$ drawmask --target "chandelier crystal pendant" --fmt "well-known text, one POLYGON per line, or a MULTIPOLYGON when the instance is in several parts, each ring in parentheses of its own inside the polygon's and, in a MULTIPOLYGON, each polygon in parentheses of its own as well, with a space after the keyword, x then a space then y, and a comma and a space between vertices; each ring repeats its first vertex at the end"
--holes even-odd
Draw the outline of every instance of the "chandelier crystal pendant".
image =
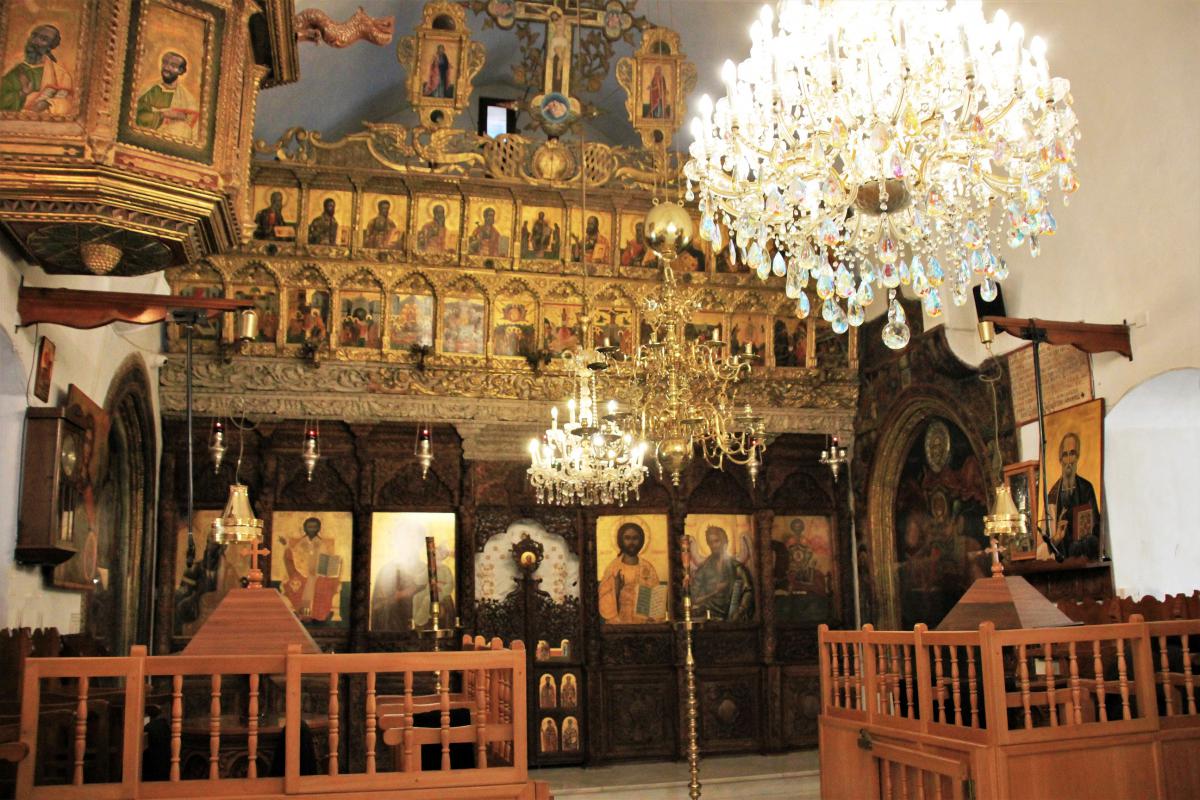
POLYGON ((768 6, 751 28, 751 55, 739 65, 727 60, 722 73, 727 95, 715 102, 702 96, 685 173, 690 197, 699 194, 700 235, 763 277, 786 276, 785 291, 798 302, 797 313, 806 316, 810 305, 803 290, 813 282, 823 318, 840 334, 862 323, 877 290, 889 294, 889 315, 882 335, 889 348, 902 349, 909 339, 908 325, 895 294, 908 285, 930 318, 942 315, 944 299, 963 306, 978 279, 982 298, 991 300, 1008 272, 1000 241, 1038 255, 1042 238, 1057 230, 1048 199, 1057 187, 1065 206, 1076 189, 1075 143, 1080 138, 1068 80, 1049 76, 1044 40, 1034 36, 1026 46, 1022 27, 999 10, 989 23, 976 0, 961 0, 951 7, 941 0, 821 0, 781 3, 778 27, 768 6))
POLYGON ((749 345, 746 352, 723 355, 724 343, 719 327, 706 339, 687 339, 686 326, 696 305, 676 284, 671 264, 678 252, 690 242, 693 225, 687 212, 676 203, 658 203, 647 215, 644 228, 648 245, 663 259, 663 282, 657 296, 646 300, 646 320, 650 327, 650 340, 638 348, 633 358, 617 363, 618 373, 625 373, 639 390, 637 411, 643 439, 654 444, 658 468, 678 486, 698 447, 707 464, 720 470, 726 460, 747 467, 752 485, 756 483, 766 442, 764 421, 748 404, 740 406, 734 400, 734 387, 749 375, 754 356, 749 345))
MULTIPOLYGON (((569 354, 573 367, 574 390, 567 404, 569 418, 560 425, 558 407, 551 409, 551 425, 540 440, 532 439, 529 446, 531 465, 527 471, 537 502, 564 506, 578 503, 584 505, 624 505, 631 493, 635 498, 647 472, 644 462, 645 445, 628 430, 631 415, 620 411, 615 400, 609 400, 601 415, 596 376, 607 367, 607 355, 586 345, 578 353, 569 354)), ((585 314, 581 318, 586 340, 590 338, 590 321, 585 314)))

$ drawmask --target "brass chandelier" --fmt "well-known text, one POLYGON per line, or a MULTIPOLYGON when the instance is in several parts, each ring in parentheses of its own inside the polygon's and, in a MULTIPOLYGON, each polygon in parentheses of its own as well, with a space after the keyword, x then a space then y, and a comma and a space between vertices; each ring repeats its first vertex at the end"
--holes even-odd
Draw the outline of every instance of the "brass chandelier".
POLYGON ((660 474, 668 475, 676 486, 692 462, 697 447, 708 465, 720 470, 726 461, 747 467, 752 485, 756 482, 766 441, 764 420, 748 404, 739 407, 734 398, 735 386, 750 374, 753 355, 749 343, 745 352, 725 355, 719 327, 706 339, 688 339, 686 328, 696 303, 676 283, 671 264, 681 249, 690 243, 693 227, 689 214, 676 203, 666 202, 655 206, 647 215, 645 225, 646 242, 663 260, 663 282, 658 294, 645 302, 646 319, 650 327, 650 340, 640 345, 632 358, 616 362, 616 373, 630 378, 637 392, 636 415, 642 439, 653 444, 660 474))

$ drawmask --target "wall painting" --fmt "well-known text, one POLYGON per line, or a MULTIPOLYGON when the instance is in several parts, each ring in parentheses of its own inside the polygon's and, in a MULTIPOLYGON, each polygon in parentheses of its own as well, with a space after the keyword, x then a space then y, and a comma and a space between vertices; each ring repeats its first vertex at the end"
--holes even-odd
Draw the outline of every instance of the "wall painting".
POLYGON ((773 520, 771 533, 772 569, 771 576, 776 618, 781 623, 819 623, 828 621, 833 617, 835 592, 834 585, 833 542, 829 518, 821 516, 776 516, 773 520))
POLYGON ((343 627, 349 620, 351 554, 353 531, 353 514, 348 512, 314 511, 275 511, 272 516, 271 581, 301 622, 343 627))
POLYGON ((455 541, 456 516, 451 513, 394 512, 377 512, 372 515, 371 548, 370 630, 400 632, 427 625, 431 618, 431 600, 427 567, 426 536, 434 536, 438 562, 436 568, 441 611, 440 620, 442 627, 453 627, 457 616, 456 606, 455 541))
POLYGON ((732 622, 748 622, 754 620, 758 604, 755 589, 755 543, 753 518, 747 515, 707 514, 689 514, 685 520, 685 533, 689 538, 690 548, 684 555, 690 575, 693 614, 703 618, 732 622))
POLYGON ((612 624, 636 624, 665 621, 669 618, 668 557, 668 532, 666 515, 639 515, 599 516, 596 522, 598 605, 600 615, 604 622, 612 624))

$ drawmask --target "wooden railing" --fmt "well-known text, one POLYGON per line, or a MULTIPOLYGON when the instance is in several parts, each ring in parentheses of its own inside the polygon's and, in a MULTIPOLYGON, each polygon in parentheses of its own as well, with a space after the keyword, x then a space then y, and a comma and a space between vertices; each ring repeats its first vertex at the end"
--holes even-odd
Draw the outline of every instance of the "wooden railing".
POLYGON ((519 642, 508 650, 497 640, 467 639, 465 652, 421 653, 303 654, 296 648, 278 656, 149 656, 137 646, 129 657, 27 659, 22 691, 17 796, 23 798, 105 798, 291 795, 388 792, 399 797, 416 790, 444 797, 457 796, 455 790, 485 791, 488 797, 532 797, 527 771, 525 654, 519 642), (76 704, 65 779, 55 784, 37 781, 43 697, 51 685, 60 695, 67 686, 76 704), (119 761, 110 771, 95 770, 88 715, 98 689, 121 707, 119 761), (268 722, 263 706, 264 686, 282 676, 282 715, 270 724, 272 737, 283 740, 282 778, 259 774, 268 722), (162 781, 148 781, 143 773, 144 717, 158 710, 170 730, 162 781), (302 734, 307 729, 321 731, 327 750, 317 774, 302 774, 302 734), (348 771, 344 759, 348 720, 362 719, 354 734, 362 737, 365 761, 361 771, 348 771), (236 734, 245 756, 245 777, 229 775, 226 740, 236 734), (190 731, 193 765, 207 757, 207 769, 195 780, 187 780, 182 755, 190 731), (453 746, 469 746, 470 766, 452 769, 451 754, 453 746), (440 769, 422 769, 422 746, 440 751, 440 769), (345 701, 351 684, 356 687, 354 709, 345 701), (470 719, 468 724, 452 724, 452 714, 470 719), (105 782, 92 780, 101 771, 113 777, 105 782), (433 685, 433 693, 416 690, 433 685))
POLYGON ((897 800, 975 796, 981 800, 1077 796, 1123 800, 1129 796, 1175 800, 1200 797, 1200 697, 1200 620, 1145 621, 1136 615, 1127 623, 1058 628, 997 631, 989 622, 972 632, 931 632, 922 625, 906 632, 832 631, 822 625, 818 636, 822 692, 821 739, 822 797, 897 800))

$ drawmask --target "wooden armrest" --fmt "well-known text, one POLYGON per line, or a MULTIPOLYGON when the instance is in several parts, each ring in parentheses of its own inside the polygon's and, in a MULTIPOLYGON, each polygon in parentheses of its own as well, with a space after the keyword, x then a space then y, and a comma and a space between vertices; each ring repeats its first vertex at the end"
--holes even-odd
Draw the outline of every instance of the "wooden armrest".
POLYGON ((0 761, 18 762, 24 759, 28 755, 29 749, 28 745, 22 741, 0 743, 0 761))

